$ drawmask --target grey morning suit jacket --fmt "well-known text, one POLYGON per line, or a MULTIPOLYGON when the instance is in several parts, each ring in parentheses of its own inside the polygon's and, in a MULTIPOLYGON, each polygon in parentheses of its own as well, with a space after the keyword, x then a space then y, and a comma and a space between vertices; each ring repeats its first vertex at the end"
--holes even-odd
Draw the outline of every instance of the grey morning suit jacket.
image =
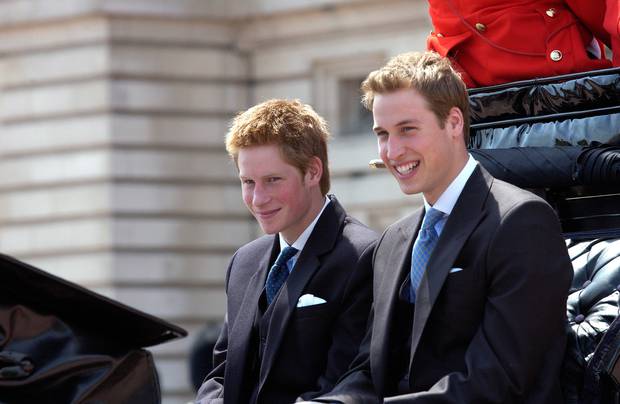
POLYGON ((467 183, 448 219, 430 259, 416 297, 411 333, 410 350, 406 351, 395 341, 400 325, 396 318, 399 289, 409 273, 412 247, 424 213, 422 209, 390 226, 379 241, 373 261, 374 273, 374 317, 351 371, 347 373, 332 392, 322 397, 319 401, 358 404, 378 402, 428 404, 558 404, 563 402, 559 379, 565 345, 566 297, 572 277, 572 269, 556 215, 546 202, 532 194, 493 178, 482 167, 477 167, 467 183), (408 358, 408 392, 398 391, 397 385, 401 378, 391 373, 398 355, 408 358))

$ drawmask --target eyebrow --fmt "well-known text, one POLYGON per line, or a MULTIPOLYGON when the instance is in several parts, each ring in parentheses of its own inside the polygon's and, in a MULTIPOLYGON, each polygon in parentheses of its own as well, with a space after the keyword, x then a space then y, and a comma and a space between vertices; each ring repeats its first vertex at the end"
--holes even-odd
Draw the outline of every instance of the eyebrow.
MULTIPOLYGON (((260 179, 268 178, 273 177, 283 177, 283 174, 279 174, 274 172, 275 173, 270 173, 257 177, 260 179)), ((241 179, 253 179, 253 177, 251 177, 245 176, 240 174, 239 177, 241 179)))
MULTIPOLYGON (((415 119, 406 119, 399 122, 395 125, 397 127, 410 124, 419 124, 419 120, 415 119)), ((384 129, 380 126, 375 126, 374 128, 373 126, 373 131, 383 130, 384 129)))
POLYGON ((409 124, 418 124, 419 122, 419 120, 415 119, 408 119, 401 121, 396 124, 396 126, 401 126, 409 124))

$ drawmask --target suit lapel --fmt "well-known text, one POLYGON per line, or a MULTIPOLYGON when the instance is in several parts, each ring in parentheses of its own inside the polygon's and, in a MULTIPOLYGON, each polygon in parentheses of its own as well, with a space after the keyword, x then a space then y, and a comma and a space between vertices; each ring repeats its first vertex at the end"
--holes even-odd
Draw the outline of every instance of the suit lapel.
POLYGON ((268 329, 266 344, 260 371, 260 390, 263 386, 273 365, 291 316, 296 309, 297 302, 309 281, 320 266, 320 257, 333 249, 340 234, 340 229, 344 222, 345 214, 344 210, 334 197, 330 196, 331 202, 324 210, 301 253, 292 271, 273 304, 274 304, 272 315, 268 329))
MULTIPOLYGON (((277 245, 278 241, 278 237, 273 237, 272 248, 265 251, 263 255, 259 258, 257 269, 250 279, 243 299, 233 326, 229 333, 229 340, 227 364, 225 376, 227 383, 233 386, 240 385, 241 381, 240 377, 245 373, 248 354, 248 350, 251 345, 250 339, 255 318, 259 305, 259 300, 262 293, 269 269, 269 264, 278 249, 277 245)), ((227 401, 234 402, 238 401, 237 397, 233 397, 229 395, 238 395, 238 389, 235 388, 231 389, 225 389, 227 401)))
POLYGON ((389 256, 383 269, 378 287, 375 287, 374 306, 373 336, 371 354, 371 362, 372 374, 378 391, 384 391, 385 383, 385 373, 379 369, 386 369, 385 359, 389 356, 390 341, 392 329, 390 325, 393 321, 398 301, 398 296, 402 281, 410 271, 410 254, 414 238, 421 224, 423 210, 419 209, 412 215, 399 223, 394 240, 390 240, 392 248, 387 252, 389 256))
POLYGON ((455 205, 428 262, 427 268, 421 281, 416 298, 415 311, 413 322, 410 360, 413 361, 414 356, 432 308, 443 286, 445 280, 453 264, 456 260, 468 238, 486 214, 483 209, 493 178, 485 171, 479 165, 471 175, 455 205))

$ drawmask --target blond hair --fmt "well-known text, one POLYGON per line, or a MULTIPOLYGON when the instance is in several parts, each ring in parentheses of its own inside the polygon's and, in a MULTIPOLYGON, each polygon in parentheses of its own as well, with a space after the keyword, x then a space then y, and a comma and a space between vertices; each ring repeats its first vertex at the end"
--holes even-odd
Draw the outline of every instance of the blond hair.
POLYGON ((323 167, 323 172, 320 182, 321 191, 324 196, 330 189, 330 178, 328 165, 327 142, 330 136, 326 121, 314 111, 312 107, 297 100, 272 99, 254 106, 236 116, 233 120, 226 137, 226 150, 236 163, 240 148, 263 145, 277 145, 284 160, 299 169, 304 176, 312 157, 317 157, 321 160, 323 167))
POLYGON ((456 107, 460 109, 463 115, 464 124, 463 131, 466 145, 469 138, 469 102, 466 87, 459 74, 453 68, 447 59, 434 52, 410 52, 397 55, 389 60, 387 64, 381 68, 370 73, 362 84, 361 89, 363 94, 362 103, 367 109, 372 110, 375 95, 388 93, 403 89, 413 89, 423 96, 427 102, 429 108, 438 119, 440 127, 444 128, 445 122, 452 107, 456 107))

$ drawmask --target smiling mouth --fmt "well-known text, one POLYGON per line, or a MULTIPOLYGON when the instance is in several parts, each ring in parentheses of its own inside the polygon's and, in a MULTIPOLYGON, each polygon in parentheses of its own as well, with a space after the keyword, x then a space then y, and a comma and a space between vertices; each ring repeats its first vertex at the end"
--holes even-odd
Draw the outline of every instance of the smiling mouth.
POLYGON ((262 219, 270 218, 271 217, 275 215, 279 210, 280 209, 274 209, 274 210, 259 212, 255 212, 256 216, 262 219))
POLYGON ((414 169, 418 167, 419 165, 419 161, 414 161, 416 162, 410 162, 398 165, 393 166, 396 171, 397 172, 401 175, 405 175, 409 174, 414 171, 414 169))

